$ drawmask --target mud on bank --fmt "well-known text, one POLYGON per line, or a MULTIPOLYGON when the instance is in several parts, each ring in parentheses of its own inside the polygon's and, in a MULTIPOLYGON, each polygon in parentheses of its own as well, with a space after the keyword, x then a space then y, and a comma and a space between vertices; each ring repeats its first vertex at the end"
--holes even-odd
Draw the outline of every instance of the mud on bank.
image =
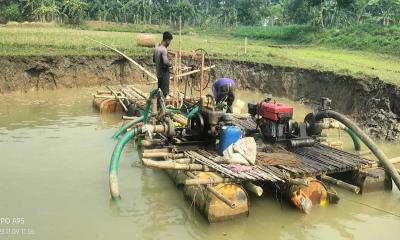
MULTIPOLYGON (((288 97, 293 100, 304 99, 308 100, 312 103, 318 102, 321 96, 332 98, 332 105, 334 109, 354 117, 359 123, 363 125, 370 134, 383 139, 400 141, 400 88, 392 84, 385 83, 377 78, 355 78, 351 76, 337 74, 333 72, 291 67, 275 66, 267 64, 222 60, 212 60, 217 66, 212 72, 213 78, 227 76, 236 79, 241 88, 252 89, 282 97, 288 97)), ((117 56, 47 57, 0 57, 0 93, 5 93, 13 91, 28 91, 44 89, 70 88, 92 86, 123 84, 131 84, 136 82, 148 80, 142 72, 124 59, 117 56)), ((135 59, 149 69, 155 69, 149 57, 135 59)))

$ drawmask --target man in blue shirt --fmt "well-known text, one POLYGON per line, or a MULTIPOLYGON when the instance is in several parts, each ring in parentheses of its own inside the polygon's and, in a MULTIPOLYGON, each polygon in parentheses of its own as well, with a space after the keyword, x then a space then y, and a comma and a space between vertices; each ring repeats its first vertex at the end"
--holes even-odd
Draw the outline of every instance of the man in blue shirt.
POLYGON ((234 101, 235 97, 234 92, 236 84, 234 80, 229 78, 221 78, 214 82, 212 86, 212 90, 216 103, 220 104, 226 101, 228 108, 226 112, 228 113, 232 113, 232 105, 234 101))

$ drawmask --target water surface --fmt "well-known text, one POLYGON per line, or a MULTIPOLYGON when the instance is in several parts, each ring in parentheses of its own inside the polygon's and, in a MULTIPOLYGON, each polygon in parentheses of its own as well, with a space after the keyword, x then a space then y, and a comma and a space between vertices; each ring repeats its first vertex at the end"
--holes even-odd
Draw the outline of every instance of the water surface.
MULTIPOLYGON (((251 196, 250 216, 216 224, 209 224, 198 211, 185 201, 182 194, 162 171, 143 168, 139 163, 137 154, 132 145, 127 147, 121 158, 120 173, 120 183, 123 200, 123 207, 130 212, 123 216, 116 215, 110 207, 108 180, 108 165, 112 151, 116 143, 111 137, 114 132, 120 125, 120 116, 111 114, 101 116, 91 108, 91 103, 93 89, 72 89, 66 90, 7 94, 0 96, 0 180, 0 218, 24 218, 24 224, 0 224, 0 239, 177 239, 379 239, 398 239, 400 232, 400 218, 384 211, 400 215, 400 191, 372 193, 359 196, 338 189, 342 198, 339 204, 326 207, 315 207, 310 215, 305 215, 287 204, 280 204, 272 194, 259 198, 251 196), (13 234, 3 234, 13 228, 13 234)), ((279 100, 295 106, 295 118, 301 121, 310 109, 300 104, 281 99, 279 100)), ((400 148, 395 145, 381 143, 389 157, 400 156, 400 148)), ((244 101, 258 101, 263 95, 258 93, 244 91, 239 94, 244 101)), ((346 135, 342 133, 339 138, 346 142, 344 148, 351 150, 351 146, 346 135)))

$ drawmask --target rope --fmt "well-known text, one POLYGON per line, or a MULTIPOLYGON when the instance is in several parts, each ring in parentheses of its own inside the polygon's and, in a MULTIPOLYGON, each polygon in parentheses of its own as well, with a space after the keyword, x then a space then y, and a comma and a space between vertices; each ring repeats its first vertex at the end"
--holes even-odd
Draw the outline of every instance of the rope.
POLYGON ((381 208, 370 205, 369 204, 357 201, 346 198, 340 197, 345 200, 346 200, 355 204, 358 204, 363 206, 368 207, 375 210, 389 214, 393 216, 399 217, 400 219, 400 214, 395 213, 381 208))

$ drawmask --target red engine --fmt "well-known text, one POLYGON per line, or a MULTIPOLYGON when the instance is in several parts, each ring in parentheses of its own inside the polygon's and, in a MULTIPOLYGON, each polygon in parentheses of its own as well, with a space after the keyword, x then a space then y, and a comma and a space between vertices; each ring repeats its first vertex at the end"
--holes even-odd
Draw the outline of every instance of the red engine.
POLYGON ((293 114, 293 107, 288 105, 277 103, 269 98, 257 104, 248 104, 249 113, 257 122, 262 134, 266 140, 273 142, 279 141, 289 143, 289 147, 309 146, 313 145, 315 141, 307 135, 307 123, 300 123, 292 120, 293 114))
POLYGON ((287 140, 290 136, 290 122, 293 116, 293 107, 279 103, 273 102, 268 99, 264 101, 257 104, 249 104, 249 113, 254 116, 258 115, 261 118, 257 118, 258 124, 263 135, 267 139, 274 142, 278 140, 287 140))
POLYGON ((273 121, 280 122, 285 122, 293 118, 293 107, 286 105, 278 103, 274 103, 269 101, 267 102, 266 101, 259 103, 257 106, 257 114, 262 117, 273 121))

